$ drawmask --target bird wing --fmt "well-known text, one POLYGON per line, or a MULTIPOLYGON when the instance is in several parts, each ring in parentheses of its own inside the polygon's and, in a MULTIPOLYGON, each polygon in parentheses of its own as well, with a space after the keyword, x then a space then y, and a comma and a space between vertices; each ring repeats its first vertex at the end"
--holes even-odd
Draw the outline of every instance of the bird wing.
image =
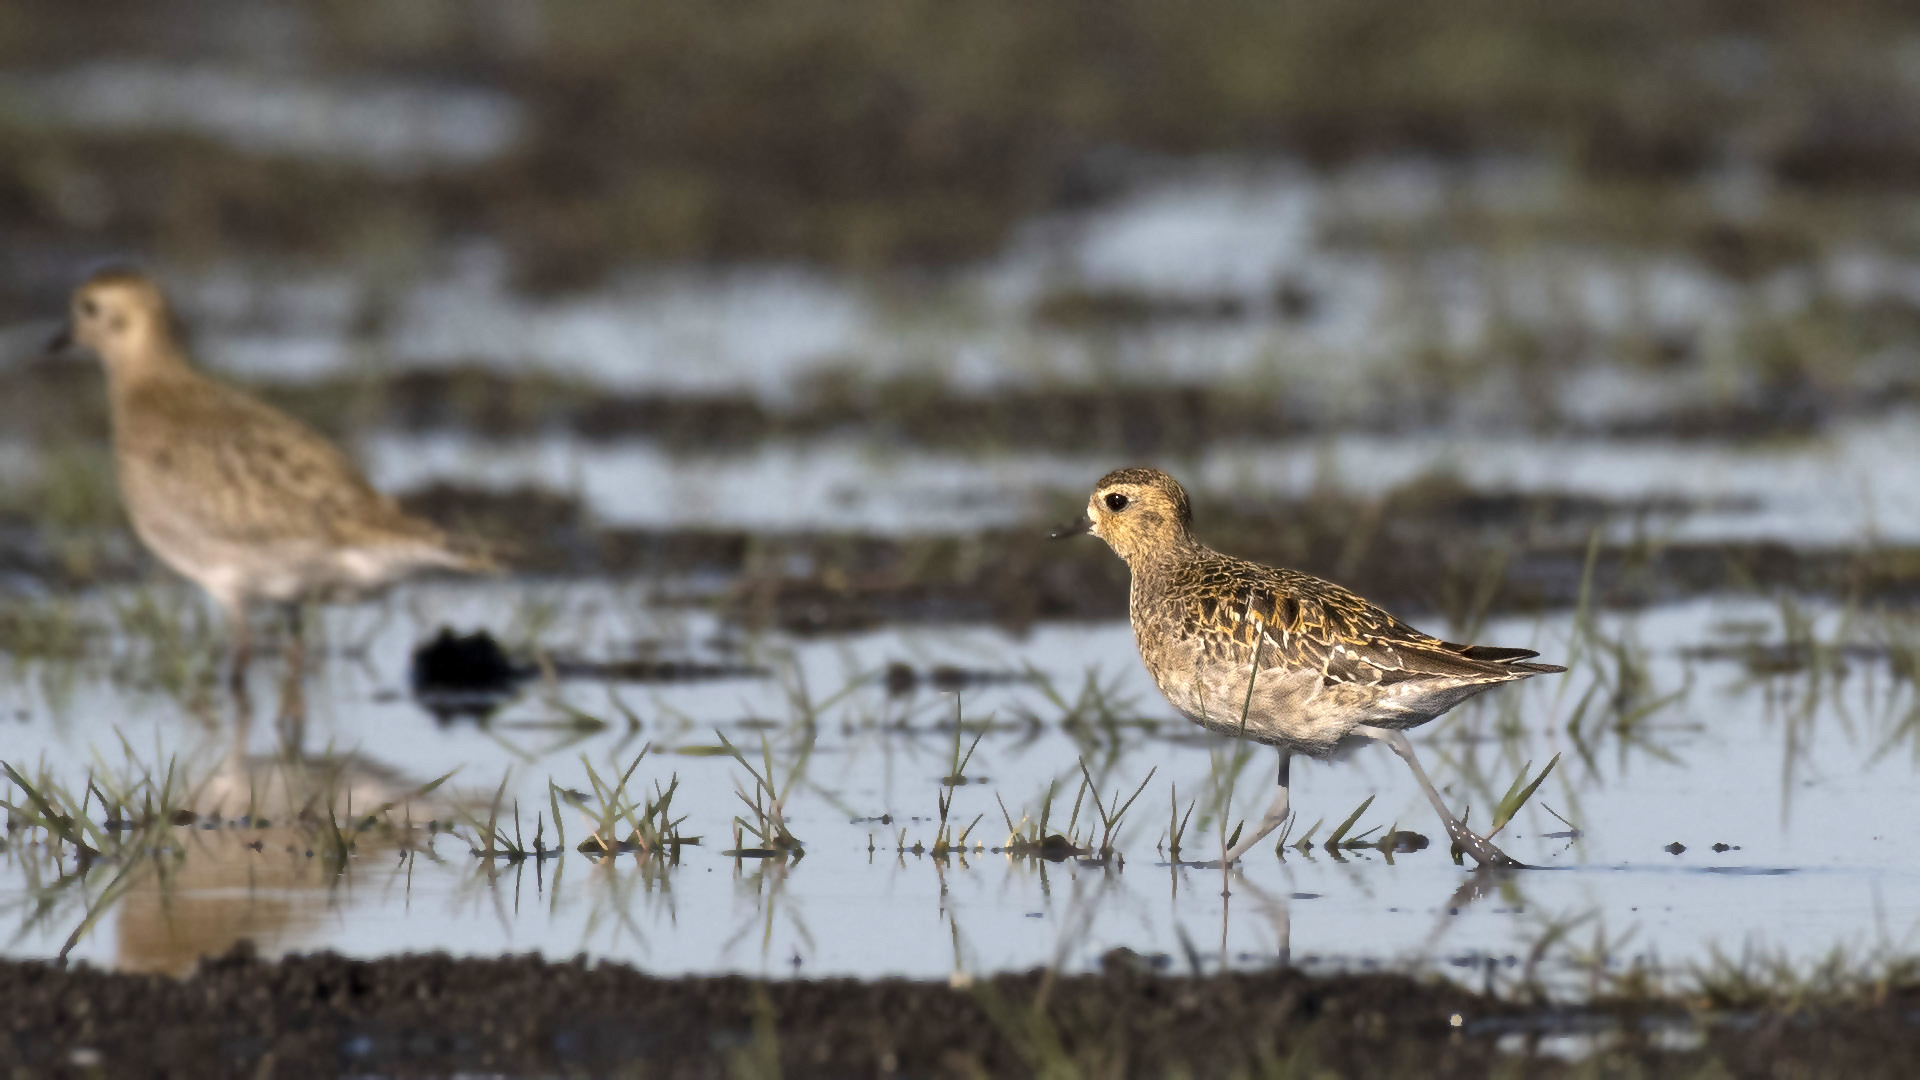
POLYGON ((122 453, 123 468, 140 468, 153 498, 165 501, 168 513, 191 519, 208 538, 247 545, 305 541, 337 546, 406 539, 431 539, 438 530, 401 512, 397 504, 374 489, 350 460, 328 440, 288 415, 241 392, 205 379, 190 387, 156 387, 157 400, 136 404, 125 413, 127 442, 122 453))
POLYGON ((1209 637, 1229 639, 1246 659, 1263 667, 1282 664, 1296 670, 1320 669, 1328 686, 1346 683, 1386 685, 1412 680, 1453 680, 1497 682, 1560 669, 1551 666, 1517 663, 1537 654, 1529 650, 1455 644, 1425 634, 1349 590, 1311 575, 1219 556, 1220 565, 1208 567, 1203 577, 1231 587, 1200 589, 1188 604, 1187 625, 1209 637))

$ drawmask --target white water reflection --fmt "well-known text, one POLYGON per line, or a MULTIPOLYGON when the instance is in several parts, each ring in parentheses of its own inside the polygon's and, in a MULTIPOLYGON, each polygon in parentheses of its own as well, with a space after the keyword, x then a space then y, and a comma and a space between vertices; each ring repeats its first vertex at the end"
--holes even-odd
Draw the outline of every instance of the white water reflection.
MULTIPOLYGON (((1515 341, 1551 348, 1556 378, 1527 380, 1561 415, 1585 423, 1651 423, 1702 408, 1763 400, 1767 367, 1751 360, 1755 320, 1786 321, 1836 308, 1894 310, 1920 302, 1920 264, 1893 253, 1853 247, 1749 281, 1721 275, 1686 252, 1548 243, 1394 246, 1392 235, 1498 205, 1490 199, 1518 184, 1546 203, 1575 198, 1536 166, 1448 166, 1398 158, 1318 173, 1290 162, 1207 163, 1152 173, 1111 205, 1033 220, 993 259, 942 274, 871 276, 783 264, 637 265, 592 288, 547 298, 520 293, 506 252, 483 239, 426 251, 402 268, 336 268, 259 263, 161 268, 210 365, 247 376, 299 380, 347 371, 388 372, 475 365, 509 374, 543 373, 631 393, 744 395, 779 407, 801 399, 822 376, 913 380, 965 393, 1059 385, 1255 385, 1329 418, 1391 416, 1415 360, 1444 374, 1449 393, 1437 420, 1466 431, 1526 424, 1515 410, 1515 341), (1035 316, 1051 297, 1077 293, 1112 296, 1146 308, 1172 301, 1229 302, 1222 317, 1051 323, 1035 316), (1668 340, 1686 352, 1684 363, 1647 365, 1646 342, 1668 340), (1338 236, 1358 224, 1383 235, 1369 244, 1338 236), (1653 392, 1608 391, 1609 377, 1653 392), (1278 298, 1292 289, 1298 311, 1278 298)), ((1845 376, 1860 393, 1912 386, 1913 354, 1904 349, 1851 362, 1845 376)))
POLYGON ((517 141, 526 122, 521 104, 503 93, 478 88, 357 76, 348 81, 255 70, 214 63, 184 64, 122 59, 100 60, 41 76, 12 76, 0 89, 18 114, 36 123, 88 131, 178 133, 208 137, 242 151, 345 161, 394 174, 407 174, 438 166, 471 166, 501 155, 517 141))
MULTIPOLYGON (((1811 547, 1920 542, 1920 470, 1895 465, 1920 459, 1920 413, 1904 409, 1876 419, 1844 422, 1827 434, 1790 442, 1744 444, 1660 439, 1615 439, 1449 434, 1394 436, 1353 435, 1255 444, 1222 443, 1195 457, 1169 455, 1156 460, 1194 491, 1226 500, 1241 496, 1302 496, 1322 490, 1370 497, 1435 476, 1481 492, 1559 494, 1624 501, 1667 499, 1698 508, 1616 526, 1684 541, 1774 541, 1811 547)), ((853 437, 776 443, 738 454, 680 453, 646 441, 585 445, 564 439, 506 442, 434 435, 373 437, 362 444, 363 457, 377 485, 402 490, 444 479, 496 490, 526 483, 579 494, 603 523, 661 528, 718 527, 773 531, 858 531, 900 535, 965 533, 983 528, 1031 524, 1072 501, 1110 468, 1132 463, 1109 455, 903 450, 853 437)))

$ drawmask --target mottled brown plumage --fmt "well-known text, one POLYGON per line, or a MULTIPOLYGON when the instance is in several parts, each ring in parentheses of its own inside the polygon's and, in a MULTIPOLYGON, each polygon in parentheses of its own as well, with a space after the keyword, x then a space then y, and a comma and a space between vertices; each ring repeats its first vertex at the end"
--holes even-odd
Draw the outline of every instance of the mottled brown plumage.
POLYGON ((485 558, 456 550, 438 527, 405 513, 393 500, 375 490, 334 444, 291 417, 194 369, 188 362, 175 316, 158 286, 137 272, 111 271, 93 276, 75 291, 70 312, 71 341, 98 354, 107 372, 116 464, 123 501, 135 532, 163 563, 203 587, 229 615, 236 637, 238 666, 246 661, 246 604, 257 599, 289 603, 374 591, 424 567, 487 570, 485 558))
POLYGON ((1382 739, 1408 759, 1452 831, 1463 830, 1438 801, 1400 731, 1427 722, 1468 698, 1497 685, 1565 668, 1524 662, 1537 654, 1531 650, 1455 644, 1427 635, 1339 585, 1296 571, 1268 567, 1215 552, 1192 535, 1189 497, 1175 480, 1157 469, 1129 468, 1110 473, 1095 486, 1084 525, 1127 561, 1131 575, 1130 615, 1141 657, 1161 691, 1180 712, 1211 730, 1272 745, 1283 753, 1281 815, 1285 816, 1285 758, 1295 752, 1326 758, 1353 736, 1382 739))

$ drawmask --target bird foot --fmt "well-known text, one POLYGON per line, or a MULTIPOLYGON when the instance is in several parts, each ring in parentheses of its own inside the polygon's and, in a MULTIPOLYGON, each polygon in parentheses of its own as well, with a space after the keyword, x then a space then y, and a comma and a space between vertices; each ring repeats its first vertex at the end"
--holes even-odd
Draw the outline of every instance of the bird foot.
POLYGON ((1509 856, 1488 839, 1474 832, 1457 820, 1447 820, 1445 825, 1453 846, 1473 859, 1479 869, 1526 869, 1527 865, 1509 856))

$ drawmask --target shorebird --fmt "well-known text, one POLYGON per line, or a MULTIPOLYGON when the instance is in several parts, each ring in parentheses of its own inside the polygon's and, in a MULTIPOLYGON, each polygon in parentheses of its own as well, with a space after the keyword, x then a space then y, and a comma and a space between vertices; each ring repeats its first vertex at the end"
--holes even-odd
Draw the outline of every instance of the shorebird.
POLYGON ((1170 475, 1153 468, 1126 468, 1100 479, 1081 519, 1053 533, 1056 539, 1092 532, 1127 563, 1131 575, 1130 616, 1141 658, 1161 691, 1179 712, 1211 731, 1268 745, 1279 750, 1278 792, 1257 829, 1223 855, 1223 865, 1237 860, 1284 821, 1290 809, 1289 764, 1294 753, 1326 759, 1363 739, 1383 742, 1405 761, 1455 844, 1481 866, 1522 866, 1453 815, 1427 776, 1405 733, 1493 686, 1567 669, 1528 661, 1535 650, 1454 644, 1421 632, 1347 589, 1304 573, 1265 566, 1215 552, 1193 536, 1188 495, 1170 475))
POLYGON ((189 362, 176 316, 156 283, 136 271, 110 270, 91 276, 72 295, 68 325, 51 349, 84 348, 99 357, 106 371, 118 485, 129 518, 138 537, 164 564, 203 588, 224 612, 234 641, 229 678, 240 685, 252 651, 247 605, 260 599, 284 605, 290 615, 289 660, 299 663, 298 604, 373 592, 427 567, 486 573, 494 566, 483 554, 458 551, 441 528, 404 512, 392 499, 376 491, 347 457, 327 439, 281 411, 196 370, 189 362))

